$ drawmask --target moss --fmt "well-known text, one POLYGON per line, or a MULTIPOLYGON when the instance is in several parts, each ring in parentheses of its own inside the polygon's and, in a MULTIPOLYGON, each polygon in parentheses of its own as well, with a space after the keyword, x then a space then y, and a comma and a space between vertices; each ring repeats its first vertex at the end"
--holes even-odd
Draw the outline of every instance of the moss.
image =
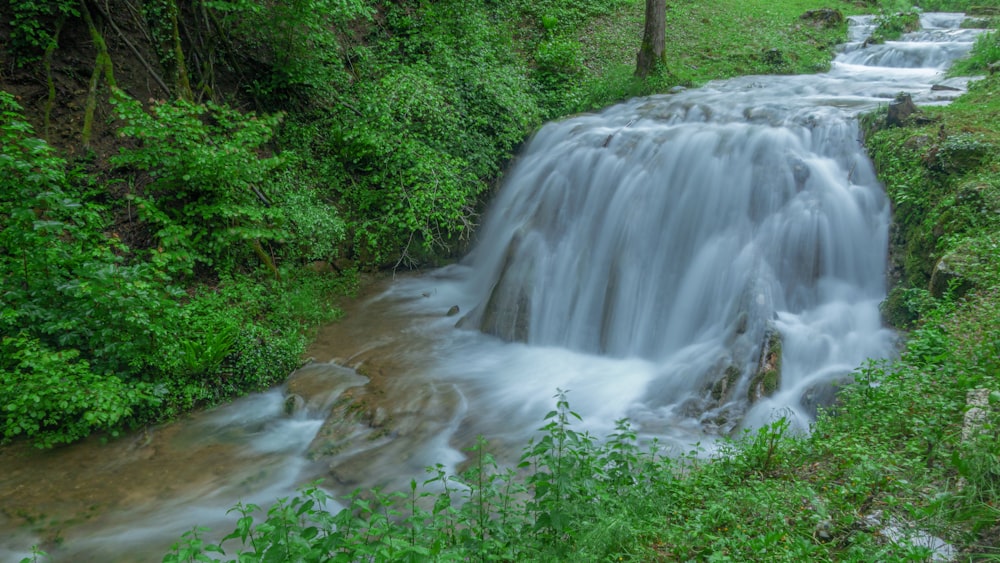
POLYGON ((757 372, 751 380, 747 397, 749 401, 754 402, 764 397, 772 396, 777 390, 780 384, 782 364, 782 344, 781 333, 771 327, 768 331, 763 344, 757 372))
POLYGON ((742 372, 736 365, 730 364, 725 370, 722 378, 717 381, 712 387, 711 392, 711 397, 716 401, 720 402, 724 400, 734 387, 742 372))

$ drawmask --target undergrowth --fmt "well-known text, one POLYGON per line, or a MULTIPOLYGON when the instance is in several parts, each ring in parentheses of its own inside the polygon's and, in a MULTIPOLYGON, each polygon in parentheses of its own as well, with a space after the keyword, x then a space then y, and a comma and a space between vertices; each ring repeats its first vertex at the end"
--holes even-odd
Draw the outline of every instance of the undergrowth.
POLYGON ((603 439, 573 429, 578 418, 561 392, 535 439, 524 448, 518 468, 499 466, 481 440, 469 450, 470 467, 459 475, 448 475, 441 466, 429 468, 426 479, 402 491, 357 490, 343 499, 333 497, 316 482, 266 509, 255 505, 236 505, 236 527, 218 543, 208 540, 210 530, 198 527, 185 534, 163 561, 359 561, 577 560, 596 561, 703 560, 720 561, 921 561, 932 555, 926 539, 930 534, 986 555, 989 549, 975 544, 975 533, 991 525, 1000 466, 995 435, 1000 416, 991 413, 971 442, 959 442, 965 384, 985 384, 982 378, 954 383, 937 369, 948 363, 952 349, 941 347, 936 326, 914 336, 910 351, 898 364, 865 366, 842 396, 837 416, 822 415, 809 436, 792 435, 785 418, 721 443, 709 454, 696 450, 679 456, 662 451, 656 443, 641 445, 627 420, 618 421, 616 431, 603 439))

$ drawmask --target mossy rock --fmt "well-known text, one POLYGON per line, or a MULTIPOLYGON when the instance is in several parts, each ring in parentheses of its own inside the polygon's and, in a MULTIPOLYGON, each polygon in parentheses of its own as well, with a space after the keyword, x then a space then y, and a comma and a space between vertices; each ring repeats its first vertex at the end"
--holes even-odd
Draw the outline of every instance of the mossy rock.
POLYGON ((771 326, 766 334, 762 348, 757 370, 750 382, 747 394, 748 399, 752 404, 764 397, 770 397, 776 392, 780 384, 782 364, 782 342, 781 333, 771 326))
POLYGON ((932 155, 935 160, 931 163, 931 168, 949 174, 961 174, 975 169, 982 165, 991 155, 997 152, 993 144, 973 134, 960 133, 954 135, 950 135, 935 148, 932 155))
POLYGON ((964 274, 975 261, 975 258, 960 251, 956 251, 945 256, 938 261, 933 271, 928 289, 935 298, 941 298, 950 293, 954 298, 963 297, 973 286, 972 281, 964 274))
POLYGON ((966 15, 974 17, 989 17, 1000 16, 1000 7, 994 6, 970 6, 966 11, 966 15))
POLYGON ((731 364, 725 370, 723 377, 714 384, 711 390, 711 398, 719 403, 725 402, 735 387, 741 375, 741 370, 736 366, 731 364))
POLYGON ((949 294, 954 298, 960 298, 973 289, 979 287, 990 287, 1000 283, 1000 271, 997 267, 997 257, 1000 253, 1000 233, 990 233, 981 237, 969 240, 947 254, 938 261, 932 274, 928 289, 933 296, 939 298, 949 294))
POLYGON ((829 8, 807 11, 799 18, 808 22, 818 28, 825 29, 832 29, 844 24, 845 20, 843 13, 838 10, 829 8))

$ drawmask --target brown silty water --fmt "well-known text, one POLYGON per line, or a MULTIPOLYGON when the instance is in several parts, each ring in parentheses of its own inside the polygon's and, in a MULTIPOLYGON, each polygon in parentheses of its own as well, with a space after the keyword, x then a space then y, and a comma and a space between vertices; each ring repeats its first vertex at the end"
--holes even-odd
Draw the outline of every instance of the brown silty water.
MULTIPOLYGON (((180 535, 196 525, 212 527, 217 538, 231 530, 234 520, 225 513, 238 502, 253 502, 265 507, 281 496, 291 495, 296 487, 321 479, 335 492, 347 493, 357 487, 403 485, 410 476, 421 477, 426 467, 457 456, 431 450, 419 453, 445 429, 453 427, 461 411, 461 398, 445 386, 415 378, 393 378, 404 350, 422 347, 418 333, 403 330, 411 321, 387 310, 388 303, 367 303, 363 298, 348 304, 344 321, 323 328, 307 352, 313 358, 281 388, 113 440, 96 437, 68 446, 42 451, 21 442, 0 448, 0 561, 15 561, 30 554, 31 545, 39 545, 55 561, 158 561, 180 535), (337 365, 335 359, 359 369, 337 365)), ((370 286, 369 291, 378 292, 387 281, 370 286)))

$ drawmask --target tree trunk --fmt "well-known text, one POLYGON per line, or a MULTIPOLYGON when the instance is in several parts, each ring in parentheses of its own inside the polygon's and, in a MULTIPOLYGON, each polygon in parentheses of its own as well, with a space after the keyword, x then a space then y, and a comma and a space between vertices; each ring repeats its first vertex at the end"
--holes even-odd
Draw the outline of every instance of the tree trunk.
POLYGON ((646 0, 645 28, 641 46, 637 58, 636 76, 644 78, 654 69, 657 63, 665 64, 665 28, 666 0, 646 0))

